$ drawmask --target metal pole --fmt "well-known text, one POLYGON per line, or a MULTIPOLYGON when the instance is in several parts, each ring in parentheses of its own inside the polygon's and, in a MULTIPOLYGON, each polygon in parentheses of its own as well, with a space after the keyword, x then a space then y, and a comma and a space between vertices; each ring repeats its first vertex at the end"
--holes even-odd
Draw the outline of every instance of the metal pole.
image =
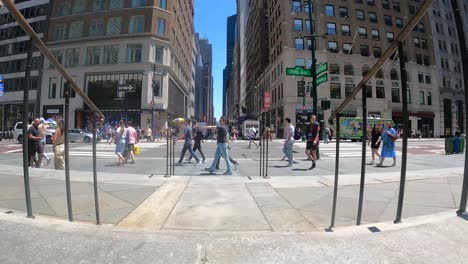
POLYGON ((69 221, 73 222, 72 203, 71 197, 70 174, 69 151, 69 141, 68 137, 69 123, 69 112, 70 90, 68 84, 65 89, 65 103, 64 126, 64 145, 65 153, 64 151, 65 165, 65 172, 66 186, 67 202, 69 221))
POLYGON ((340 150, 339 152, 340 138, 340 122, 339 118, 340 114, 338 113, 336 116, 336 147, 335 168, 334 189, 333 199, 332 212, 331 223, 330 228, 334 228, 335 224, 336 207, 337 201, 338 183, 339 167, 339 163, 340 159, 339 156, 340 150))
POLYGON ((128 112, 127 99, 128 101, 127 96, 127 92, 124 92, 124 101, 125 117, 125 122, 127 125, 128 121, 128 112))
POLYGON ((154 133, 154 120, 153 122, 154 118, 154 106, 152 106, 151 109, 151 128, 153 135, 154 133))
POLYGON ((98 191, 97 174, 97 130, 96 121, 97 115, 93 111, 93 184, 94 190, 95 208, 96 220, 96 224, 99 225, 101 224, 100 220, 99 203, 98 191))
MULTIPOLYGON (((173 143, 172 148, 172 175, 175 175, 175 142, 176 141, 172 140, 173 143)), ((175 137, 172 132, 171 134, 174 138, 175 140, 175 137)))
POLYGON ((262 120, 260 120, 259 129, 258 133, 259 133, 260 136, 259 141, 260 149, 259 153, 260 151, 260 155, 259 159, 260 163, 259 169, 260 168, 259 176, 262 177, 262 147, 263 147, 261 143, 263 136, 261 132, 262 132, 262 120))
POLYGON ((29 173, 29 165, 28 140, 28 134, 27 136, 28 128, 28 122, 29 102, 30 78, 30 74, 32 63, 33 43, 32 38, 29 43, 30 45, 27 56, 27 62, 25 76, 25 83, 23 98, 23 104, 22 120, 23 122, 22 133, 23 161, 23 169, 24 179, 25 193, 27 213, 27 218, 34 218, 32 210, 31 194, 30 190, 29 173))
POLYGON ((401 173, 399 195, 396 220, 395 218, 394 223, 400 223, 401 221, 403 204, 405 188, 406 179, 407 157, 408 138, 409 120, 408 110, 407 85, 407 76, 405 66, 405 60, 403 48, 403 43, 399 41, 398 46, 398 53, 400 57, 400 72, 402 87, 402 101, 403 123, 403 132, 402 154, 401 173))
POLYGON ((269 146, 270 132, 268 128, 267 130, 266 147, 266 158, 265 173, 264 178, 269 178, 268 174, 268 170, 269 154, 269 146))
POLYGON ((166 143, 167 141, 166 148, 166 173, 165 175, 166 177, 169 176, 169 147, 170 149, 169 143, 170 145, 169 140, 169 131, 168 133, 169 129, 167 128, 165 129, 166 135, 166 143))
MULTIPOLYGON (((458 35, 461 54, 463 71, 465 89, 465 101, 464 99, 465 107, 465 125, 465 135, 467 130, 466 125, 468 125, 468 64, 468 54, 466 42, 466 37, 463 30, 463 23, 458 4, 456 0, 451 0, 452 7, 454 14, 455 21, 458 35)), ((468 142, 465 138, 466 149, 465 147, 465 160, 464 175, 462 191, 460 205, 459 209, 456 214, 460 215, 466 213, 467 202, 468 192, 468 152, 467 150, 468 146, 468 142)))
POLYGON ((366 170, 365 166, 366 156, 366 150, 367 128, 367 102, 366 89, 362 89, 362 109, 363 113, 362 132, 362 147, 361 170, 360 189, 359 196, 358 211, 356 225, 360 225, 361 223, 362 211, 364 192, 365 182, 365 174, 366 170))
POLYGON ((314 115, 317 115, 317 95, 316 74, 316 64, 315 43, 315 37, 313 37, 314 33, 314 24, 312 14, 312 1, 308 0, 308 6, 309 6, 308 10, 310 23, 311 39, 311 51, 312 61, 311 70, 312 78, 312 82, 313 90, 312 88, 313 104, 313 111, 314 115))

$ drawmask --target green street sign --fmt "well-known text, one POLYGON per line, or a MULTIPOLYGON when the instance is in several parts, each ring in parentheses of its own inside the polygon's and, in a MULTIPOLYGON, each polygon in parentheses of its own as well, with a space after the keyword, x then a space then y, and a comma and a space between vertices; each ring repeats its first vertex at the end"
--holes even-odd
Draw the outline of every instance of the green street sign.
POLYGON ((316 85, 318 86, 323 83, 327 82, 328 78, 328 74, 325 74, 317 78, 316 79, 316 85))
POLYGON ((297 66, 293 68, 286 68, 286 75, 300 76, 307 77, 312 77, 312 75, 311 70, 305 68, 301 66, 297 66))
POLYGON ((328 70, 328 63, 322 63, 318 65, 316 69, 316 74, 317 76, 324 72, 328 70))

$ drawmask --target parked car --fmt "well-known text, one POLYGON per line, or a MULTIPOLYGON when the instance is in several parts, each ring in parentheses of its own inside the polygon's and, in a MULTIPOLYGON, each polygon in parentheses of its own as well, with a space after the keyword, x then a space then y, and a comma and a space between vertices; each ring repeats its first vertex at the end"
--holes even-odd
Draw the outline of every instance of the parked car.
MULTIPOLYGON (((68 133, 69 141, 72 142, 79 142, 90 143, 93 137, 93 134, 90 132, 79 129, 70 129, 68 133)), ((98 134, 97 140, 99 141, 102 139, 98 134)))
POLYGON ((0 132, 0 141, 2 141, 3 137, 3 132, 0 132))
MULTIPOLYGON (((23 141, 23 130, 22 132, 23 127, 23 123, 21 122, 17 122, 14 127, 12 133, 13 131, 13 135, 14 139, 17 139, 19 143, 22 143, 23 141)), ((48 126, 48 127, 46 131, 46 143, 48 144, 52 144, 52 137, 55 132, 56 126, 56 125, 57 124, 45 122, 48 126)))

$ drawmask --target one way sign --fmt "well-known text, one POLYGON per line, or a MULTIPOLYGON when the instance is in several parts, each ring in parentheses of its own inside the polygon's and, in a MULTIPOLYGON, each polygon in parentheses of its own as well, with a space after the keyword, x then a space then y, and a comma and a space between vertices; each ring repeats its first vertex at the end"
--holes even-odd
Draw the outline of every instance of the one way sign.
POLYGON ((135 92, 135 89, 133 85, 125 84, 119 84, 117 87, 118 91, 121 92, 135 92))

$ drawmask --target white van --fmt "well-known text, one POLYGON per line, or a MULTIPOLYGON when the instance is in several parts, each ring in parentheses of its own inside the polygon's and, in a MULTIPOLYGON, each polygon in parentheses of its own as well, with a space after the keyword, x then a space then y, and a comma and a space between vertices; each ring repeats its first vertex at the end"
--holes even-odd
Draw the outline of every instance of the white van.
MULTIPOLYGON (((22 143, 23 141, 23 122, 17 122, 14 127, 13 130, 13 135, 14 139, 17 139, 19 143, 22 143)), ((52 137, 55 132, 56 126, 54 123, 50 123, 46 122, 46 123, 48 126, 47 130, 46 131, 46 143, 48 144, 52 144, 52 137)), ((30 124, 28 127, 29 128, 30 124)))

